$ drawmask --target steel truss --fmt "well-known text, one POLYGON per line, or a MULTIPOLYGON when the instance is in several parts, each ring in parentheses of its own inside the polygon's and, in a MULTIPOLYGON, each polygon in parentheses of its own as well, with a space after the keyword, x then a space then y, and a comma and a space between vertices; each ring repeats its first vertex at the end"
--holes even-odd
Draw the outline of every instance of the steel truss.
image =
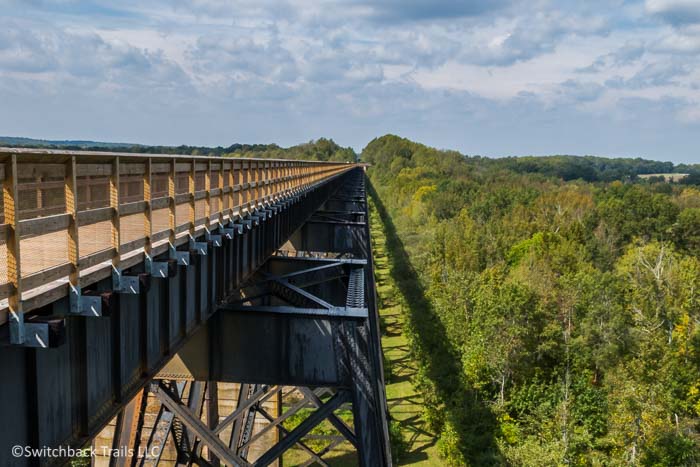
POLYGON ((357 449, 358 441, 352 428, 334 412, 346 409, 352 398, 350 391, 340 388, 285 387, 273 385, 241 384, 238 388, 239 396, 231 413, 222 413, 217 398, 220 383, 198 381, 154 380, 148 388, 123 409, 118 418, 109 464, 115 466, 154 466, 159 464, 164 453, 176 453, 175 458, 168 460, 168 465, 185 466, 265 466, 275 464, 286 451, 295 446, 309 456, 302 465, 318 464, 328 466, 322 457, 345 441, 357 449), (284 422, 309 407, 314 410, 292 429, 285 427, 284 422), (310 431, 327 420, 334 429, 334 434, 310 435, 310 431), (306 443, 305 439, 325 442, 325 446, 317 452, 306 443), (287 408, 278 405, 275 411, 264 405, 275 397, 287 408), (154 413, 158 414, 149 428, 145 427, 143 419, 154 413), (259 448, 268 444, 271 432, 277 442, 265 449, 259 448), (134 456, 122 456, 128 452, 134 452, 134 456))
MULTIPOLYGON (((327 200, 322 208, 309 216, 296 245, 307 249, 279 250, 217 306, 213 328, 209 332, 213 345, 205 380, 182 380, 175 374, 154 380, 140 395, 125 407, 117 418, 112 446, 130 446, 136 456, 110 459, 110 465, 155 466, 168 457, 168 466, 255 466, 280 465, 281 456, 293 446, 304 452, 308 459, 301 465, 329 465, 323 458, 342 443, 348 442, 357 452, 359 465, 390 465, 383 374, 367 221, 367 209, 363 175, 357 172, 352 183, 347 183, 327 200), (334 380, 312 381, 313 374, 292 373, 297 380, 285 380, 292 372, 260 372, 250 355, 264 350, 244 335, 233 336, 231 331, 250 333, 256 330, 233 326, 221 316, 252 316, 266 323, 271 316, 292 322, 326 323, 336 366, 334 380), (230 354, 221 338, 245 343, 233 352, 242 365, 211 375, 216 362, 230 354), (232 390, 236 392, 235 404, 225 404, 221 394, 232 390), (316 435, 311 432, 321 424, 332 429, 332 434, 316 435), (353 413, 350 426, 338 413, 353 413), (238 370, 249 376, 229 379, 238 370), (229 383, 243 379, 252 383, 229 383), (320 439, 326 444, 319 449, 317 444, 320 439)), ((329 360, 297 352, 303 366, 319 368, 329 360)), ((259 346, 274 347, 277 343, 260 341, 259 346)), ((299 361, 279 362, 294 367, 299 361)), ((297 338, 304 340, 303 330, 297 338)), ((276 355, 284 354, 281 346, 276 355)))

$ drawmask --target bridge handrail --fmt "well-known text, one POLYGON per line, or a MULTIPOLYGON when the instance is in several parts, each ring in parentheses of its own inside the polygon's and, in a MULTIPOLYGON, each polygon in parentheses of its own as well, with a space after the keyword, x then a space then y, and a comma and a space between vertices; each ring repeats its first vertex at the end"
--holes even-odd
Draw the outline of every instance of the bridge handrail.
POLYGON ((356 166, 352 163, 296 160, 59 150, 23 148, 0 148, 0 175, 3 191, 0 225, 0 324, 7 320, 7 313, 23 313, 47 304, 67 294, 70 286, 80 288, 110 275, 110 268, 123 269, 168 250, 259 207, 301 191, 356 166), (91 196, 101 192, 104 196, 92 201, 91 196), (54 203, 62 197, 63 203, 54 203))

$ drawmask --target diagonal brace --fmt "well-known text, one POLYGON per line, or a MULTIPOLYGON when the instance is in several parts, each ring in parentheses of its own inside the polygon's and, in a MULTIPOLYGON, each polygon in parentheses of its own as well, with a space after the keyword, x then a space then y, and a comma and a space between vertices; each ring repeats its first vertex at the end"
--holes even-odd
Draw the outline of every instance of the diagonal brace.
POLYGON ((267 466, 279 457, 311 431, 316 426, 330 415, 336 409, 346 402, 350 401, 350 393, 342 389, 333 396, 293 430, 284 438, 270 449, 262 456, 257 460, 254 466, 267 466))

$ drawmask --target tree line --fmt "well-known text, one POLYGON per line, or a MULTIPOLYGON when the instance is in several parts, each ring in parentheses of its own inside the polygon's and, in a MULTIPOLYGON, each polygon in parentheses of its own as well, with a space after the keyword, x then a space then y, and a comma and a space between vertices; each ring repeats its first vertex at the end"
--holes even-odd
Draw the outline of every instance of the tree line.
POLYGON ((425 415, 438 437, 441 456, 449 465, 620 465, 679 466, 700 464, 700 192, 694 185, 637 180, 634 174, 675 171, 676 166, 637 159, 619 160, 559 157, 494 160, 430 148, 390 134, 372 141, 362 151, 362 159, 372 164, 369 173, 376 201, 395 234, 393 257, 397 280, 409 283, 412 296, 403 304, 413 356, 420 367, 413 385, 425 396, 425 415), (395 259, 404 257, 408 266, 395 259))

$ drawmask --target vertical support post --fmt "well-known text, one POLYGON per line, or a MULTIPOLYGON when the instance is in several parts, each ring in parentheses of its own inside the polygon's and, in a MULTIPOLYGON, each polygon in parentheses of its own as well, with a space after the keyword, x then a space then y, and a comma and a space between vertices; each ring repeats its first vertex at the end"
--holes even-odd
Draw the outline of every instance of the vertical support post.
POLYGON ((263 203, 269 202, 270 193, 271 185, 270 186, 271 180, 271 175, 270 177, 271 170, 270 168, 272 163, 268 162, 264 162, 263 169, 263 203))
POLYGON ((193 159, 191 162, 191 168, 189 174, 188 182, 189 202, 189 232, 190 242, 194 242, 195 234, 195 188, 196 166, 196 160, 193 159))
POLYGON ((145 162, 144 166, 143 181, 143 200, 145 204, 144 217, 144 235, 145 241, 144 248, 145 268, 147 273, 151 273, 153 259, 152 254, 152 244, 151 240, 152 232, 152 208, 151 204, 152 186, 152 162, 150 157, 145 162))
POLYGON ((251 172, 252 162, 248 161, 242 164, 243 183, 247 185, 245 192, 244 202, 247 210, 249 213, 251 210, 251 206, 252 188, 250 187, 251 179, 251 172))
POLYGON ((12 153, 5 167, 5 178, 3 182, 3 207, 4 219, 7 226, 6 248, 7 256, 7 278, 12 287, 11 293, 8 298, 10 334, 10 343, 15 344, 23 344, 25 340, 24 321, 21 296, 22 290, 20 248, 20 240, 18 202, 18 188, 17 155, 12 153))
POLYGON ((252 189, 251 198, 249 201, 250 208, 257 208, 257 203, 259 192, 259 188, 258 164, 256 160, 256 162, 250 161, 250 167, 249 172, 253 183, 255 183, 255 187, 252 189))
POLYGON ((36 189, 36 206, 37 210, 41 210, 43 207, 43 192, 42 188, 43 178, 40 174, 39 176, 35 177, 36 189))
POLYGON ((205 181, 205 190, 206 194, 205 203, 205 221, 204 225, 206 233, 209 233, 210 229, 211 207, 211 172, 212 166, 211 159, 209 159, 206 164, 205 181))
POLYGON ((176 259, 176 250, 175 246, 176 236, 176 179, 177 175, 176 171, 177 167, 176 160, 174 157, 170 162, 170 166, 168 174, 168 187, 169 209, 169 233, 168 237, 169 247, 169 259, 176 259))
POLYGON ((65 165, 64 192, 66 211, 69 216, 69 223, 67 231, 68 261, 72 266, 68 277, 71 297, 71 313, 80 313, 80 307, 79 302, 81 294, 79 260, 79 229, 77 219, 78 196, 77 181, 77 165, 75 156, 70 156, 65 165))
POLYGON ((219 201, 219 209, 218 222, 220 227, 224 226, 223 225, 224 209, 224 178, 225 174, 224 167, 224 163, 223 158, 220 163, 220 166, 218 174, 219 201))
POLYGON ((234 187, 235 183, 234 174, 234 163, 232 160, 230 163, 230 167, 228 179, 229 193, 229 217, 231 221, 233 221, 234 213, 235 201, 236 199, 234 193, 234 187))
POLYGON ((111 231, 111 242, 113 250, 112 265, 113 288, 116 290, 121 290, 120 248, 120 221, 119 206, 120 162, 119 157, 115 157, 112 163, 111 172, 109 183, 109 193, 110 207, 112 208, 111 231))
MULTIPOLYGON (((217 427, 219 422, 218 401, 218 386, 216 381, 207 381, 207 395, 208 399, 207 406, 207 423, 209 429, 213 430, 217 427)), ((209 449, 209 460, 212 466, 217 467, 220 465, 219 459, 209 449)))
POLYGON ((266 162, 258 162, 258 176, 259 184, 258 197, 257 195, 258 200, 258 204, 263 204, 265 199, 266 181, 266 162))

